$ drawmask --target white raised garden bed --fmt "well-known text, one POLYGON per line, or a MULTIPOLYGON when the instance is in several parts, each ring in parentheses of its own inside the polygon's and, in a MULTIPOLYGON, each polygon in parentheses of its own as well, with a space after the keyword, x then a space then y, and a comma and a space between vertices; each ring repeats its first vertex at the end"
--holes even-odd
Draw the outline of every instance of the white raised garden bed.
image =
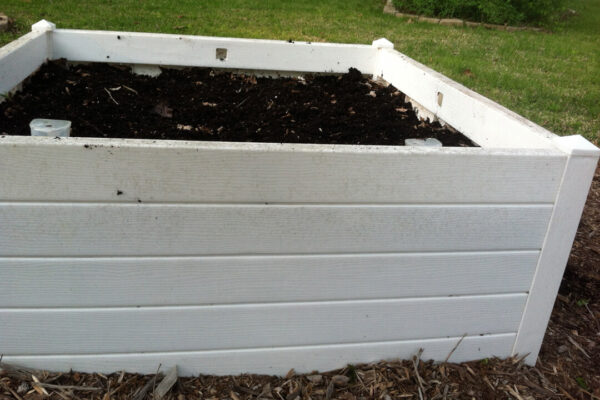
POLYGON ((55 370, 113 371, 123 369, 153 374, 158 366, 178 365, 182 374, 285 373, 292 367, 301 372, 385 359, 406 358, 423 348, 423 357, 444 360, 464 335, 450 361, 521 354, 532 364, 536 359, 600 152, 580 136, 559 137, 393 50, 390 43, 380 39, 371 46, 270 41, 138 33, 62 30, 42 21, 27 35, 0 49, 0 93, 14 89, 47 59, 65 58, 75 62, 101 62, 299 72, 346 72, 350 66, 390 82, 423 107, 479 144, 479 148, 441 148, 252 143, 236 143, 4 136, 0 139, 0 347, 5 362, 55 370))

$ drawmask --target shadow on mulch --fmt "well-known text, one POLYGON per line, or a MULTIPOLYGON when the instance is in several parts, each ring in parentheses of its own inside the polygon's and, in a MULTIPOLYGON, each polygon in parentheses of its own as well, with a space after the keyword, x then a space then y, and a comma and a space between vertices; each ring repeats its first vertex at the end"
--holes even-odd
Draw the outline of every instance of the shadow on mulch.
MULTIPOLYGON (((417 356, 412 360, 353 366, 323 374, 297 375, 292 370, 283 378, 253 375, 230 377, 201 376, 193 378, 180 378, 163 398, 181 400, 187 399, 278 400, 340 399, 347 400, 370 399, 571 399, 600 399, 600 355, 598 343, 600 334, 600 168, 596 174, 560 291, 536 367, 527 367, 518 359, 497 360, 493 359, 459 364, 422 362, 417 356)), ((23 400, 38 399, 157 399, 162 376, 117 373, 112 375, 71 373, 55 374, 40 371, 5 369, 0 374, 0 400, 11 399, 23 400)))

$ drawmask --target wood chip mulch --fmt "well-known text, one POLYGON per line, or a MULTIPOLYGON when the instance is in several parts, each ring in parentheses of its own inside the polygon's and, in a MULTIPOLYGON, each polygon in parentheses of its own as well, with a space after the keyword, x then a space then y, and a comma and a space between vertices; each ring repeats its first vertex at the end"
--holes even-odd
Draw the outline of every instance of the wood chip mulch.
POLYGON ((435 364, 420 359, 418 354, 411 360, 351 366, 336 371, 298 375, 292 370, 284 377, 252 375, 232 376, 201 376, 190 378, 169 379, 170 371, 164 371, 165 375, 142 375, 119 373, 109 375, 80 373, 74 372, 61 374, 29 370, 4 364, 0 364, 0 400, 75 399, 115 400, 120 399, 141 399, 278 400, 340 399, 345 400, 378 399, 384 400, 407 399, 431 400, 442 399, 600 399, 600 258, 600 168, 593 184, 538 362, 535 367, 526 366, 520 359, 489 359, 459 364, 447 363, 435 364))

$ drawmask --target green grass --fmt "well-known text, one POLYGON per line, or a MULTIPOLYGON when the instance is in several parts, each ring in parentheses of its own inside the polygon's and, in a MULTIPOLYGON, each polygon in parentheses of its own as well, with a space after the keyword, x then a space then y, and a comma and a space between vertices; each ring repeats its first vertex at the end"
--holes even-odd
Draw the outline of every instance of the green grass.
POLYGON ((61 28, 139 31, 241 37, 360 43, 370 43, 373 39, 385 37, 395 43, 396 49, 515 111, 558 134, 580 134, 597 143, 600 132, 600 0, 566 0, 566 6, 577 11, 576 16, 554 27, 552 33, 528 32, 513 33, 479 28, 450 27, 411 22, 382 13, 383 0, 247 0, 97 0, 3 0, 0 9, 17 21, 16 32, 0 34, 0 43, 5 43, 27 32, 31 24, 43 18, 54 22, 61 28))

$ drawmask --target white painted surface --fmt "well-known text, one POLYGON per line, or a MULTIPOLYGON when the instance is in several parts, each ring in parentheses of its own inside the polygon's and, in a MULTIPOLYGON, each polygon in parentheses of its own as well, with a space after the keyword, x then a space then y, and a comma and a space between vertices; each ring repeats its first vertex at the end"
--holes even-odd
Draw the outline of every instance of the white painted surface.
POLYGON ((398 146, 357 146, 259 143, 196 142, 74 138, 64 139, 6 136, 0 140, 0 201, 88 201, 199 202, 340 203, 552 203, 555 199, 566 156, 555 150, 492 150, 477 148, 449 148, 435 149, 398 146))
POLYGON ((394 44, 385 38, 381 38, 376 40, 375 39, 372 43, 372 46, 378 49, 386 48, 391 49, 395 48, 394 47, 394 44))
POLYGON ((127 63, 184 66, 197 66, 221 68, 235 68, 269 70, 276 71, 323 72, 346 73, 350 67, 358 68, 364 75, 373 73, 377 48, 366 45, 318 43, 226 38, 146 33, 70 30, 59 29, 54 32, 54 59, 65 58, 73 61, 127 63), (216 49, 227 49, 227 56, 223 61, 217 58, 216 49))
POLYGON ((522 292, 528 292, 539 254, 539 251, 507 252, 378 254, 295 256, 185 257, 69 258, 0 258, 0 303, 4 308, 23 307, 80 307, 184 305, 340 300, 459 295, 522 292))
POLYGON ((501 295, 346 301, 332 302, 307 302, 200 306, 42 309, 0 309, 0 325, 2 329, 0 347, 5 355, 81 354, 241 349, 248 348, 386 341, 447 337, 485 333, 504 333, 517 332, 526 298, 525 293, 501 295))
POLYGON ((573 136, 555 137, 553 139, 554 144, 565 153, 571 156, 579 156, 598 157, 600 149, 594 145, 582 136, 580 135, 571 135, 573 136))
POLYGON ((1 203, 0 208, 0 256, 136 256, 255 254, 291 254, 434 251, 521 250, 540 249, 552 209, 550 205, 382 206, 263 205, 127 204, 74 203, 1 203))
POLYGON ((56 29, 56 25, 55 24, 44 19, 43 19, 31 25, 31 30, 34 32, 45 32, 52 31, 56 29))
POLYGON ((5 46, 0 48, 0 95, 5 95, 15 88, 25 79, 40 67, 50 55, 49 39, 48 34, 44 31, 35 31, 27 34, 10 43, 5 46))
POLYGON ((382 49, 379 54, 380 60, 377 65, 379 69, 376 74, 393 85, 437 116, 485 148, 550 148, 554 146, 551 139, 556 135, 492 101, 476 93, 398 52, 390 49, 382 49), (442 93, 443 99, 440 106, 438 101, 438 93, 442 93))
MULTIPOLYGON (((213 374, 222 375, 246 373, 250 371, 262 374, 285 375, 292 367, 299 373, 306 373, 316 370, 326 371, 352 364, 398 359, 409 359, 423 347, 422 359, 444 360, 459 341, 460 337, 420 340, 293 347, 194 352, 138 353, 83 355, 14 356, 4 356, 3 361, 42 369, 67 371, 72 370, 109 373, 122 370, 151 374, 155 374, 160 363, 162 371, 176 364, 181 376, 192 376, 200 374, 213 374)), ((514 333, 465 337, 451 356, 450 361, 457 362, 496 356, 505 357, 510 356, 510 349, 515 337, 514 333)))
POLYGON ((530 353, 526 360, 529 364, 535 364, 552 310, 555 298, 557 294, 587 196, 588 191, 595 172, 600 151, 590 148, 589 142, 580 139, 566 138, 557 139, 565 150, 571 153, 563 176, 561 185, 540 258, 518 335, 514 346, 513 353, 522 355, 530 353))

